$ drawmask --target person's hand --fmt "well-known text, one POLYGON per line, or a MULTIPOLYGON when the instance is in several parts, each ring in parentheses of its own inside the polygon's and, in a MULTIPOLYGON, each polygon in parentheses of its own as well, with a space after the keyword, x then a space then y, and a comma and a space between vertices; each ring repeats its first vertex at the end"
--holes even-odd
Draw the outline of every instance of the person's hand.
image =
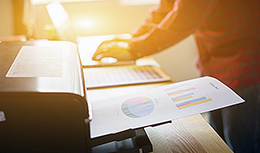
POLYGON ((103 41, 99 46, 91 59, 99 61, 100 60, 103 58, 110 57, 117 59, 118 61, 127 60, 133 60, 133 57, 129 51, 129 43, 130 39, 125 39, 115 38, 115 39, 103 41))

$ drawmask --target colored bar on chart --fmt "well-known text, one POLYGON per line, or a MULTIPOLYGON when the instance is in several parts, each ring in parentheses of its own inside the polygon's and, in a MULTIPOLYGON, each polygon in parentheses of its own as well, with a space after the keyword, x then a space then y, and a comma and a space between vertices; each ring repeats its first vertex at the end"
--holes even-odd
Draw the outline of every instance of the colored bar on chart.
POLYGON ((189 84, 185 84, 181 85, 169 88, 165 89, 164 90, 164 91, 169 92, 173 90, 175 90, 180 87, 188 85, 189 84))
POLYGON ((192 100, 177 104, 175 105, 180 109, 181 109, 196 105, 207 102, 213 100, 210 98, 202 97, 200 98, 194 99, 192 100))
POLYGON ((192 88, 181 90, 179 90, 171 92, 168 93, 169 96, 173 96, 179 94, 183 94, 181 93, 188 91, 196 89, 194 87, 192 88))
POLYGON ((191 95, 194 95, 194 93, 190 93, 188 94, 187 94, 179 96, 172 98, 171 98, 173 102, 177 102, 187 99, 194 97, 191 95))

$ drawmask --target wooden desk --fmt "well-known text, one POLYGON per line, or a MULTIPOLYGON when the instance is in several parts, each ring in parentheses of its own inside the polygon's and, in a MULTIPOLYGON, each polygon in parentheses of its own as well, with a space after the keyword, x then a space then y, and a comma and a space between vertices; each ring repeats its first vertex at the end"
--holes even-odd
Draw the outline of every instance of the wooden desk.
MULTIPOLYGON (((211 127, 203 117, 199 114, 196 115, 171 121, 172 123, 162 125, 155 127, 149 127, 145 128, 149 138, 152 143, 153 147, 153 152, 155 153, 188 152, 197 152, 202 153, 207 152, 211 153, 219 152, 224 153, 228 152, 232 152, 228 146, 225 143, 211 127)), ((162 83, 158 83, 142 85, 138 85, 108 88, 94 89, 87 90, 87 96, 88 102, 92 103, 96 101, 103 100, 114 97, 132 93, 137 92, 164 85, 171 83, 169 82, 162 83)))

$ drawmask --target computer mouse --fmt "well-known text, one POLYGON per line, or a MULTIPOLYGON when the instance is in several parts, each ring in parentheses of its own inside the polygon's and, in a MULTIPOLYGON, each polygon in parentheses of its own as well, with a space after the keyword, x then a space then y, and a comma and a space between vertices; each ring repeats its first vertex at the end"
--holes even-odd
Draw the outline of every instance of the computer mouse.
POLYGON ((116 63, 118 60, 116 58, 110 57, 104 57, 100 59, 100 62, 105 63, 116 63))
POLYGON ((106 60, 110 60, 112 59, 107 59, 108 57, 110 58, 114 58, 113 61, 118 60, 131 60, 132 58, 132 56, 130 52, 129 51, 129 45, 128 41, 121 40, 115 39, 111 40, 107 40, 101 43, 98 47, 92 58, 94 60, 100 61, 101 59, 106 60))

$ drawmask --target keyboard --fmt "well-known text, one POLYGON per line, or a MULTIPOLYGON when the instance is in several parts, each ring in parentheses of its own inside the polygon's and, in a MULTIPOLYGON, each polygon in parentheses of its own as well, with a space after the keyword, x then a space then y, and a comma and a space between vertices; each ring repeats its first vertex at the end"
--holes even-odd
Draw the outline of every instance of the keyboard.
POLYGON ((161 69, 155 66, 151 66, 149 65, 143 66, 130 65, 126 66, 118 66, 110 67, 88 68, 84 68, 83 70, 85 82, 85 86, 88 88, 95 88, 111 86, 128 85, 132 84, 151 83, 167 81, 171 81, 171 78, 161 69))

